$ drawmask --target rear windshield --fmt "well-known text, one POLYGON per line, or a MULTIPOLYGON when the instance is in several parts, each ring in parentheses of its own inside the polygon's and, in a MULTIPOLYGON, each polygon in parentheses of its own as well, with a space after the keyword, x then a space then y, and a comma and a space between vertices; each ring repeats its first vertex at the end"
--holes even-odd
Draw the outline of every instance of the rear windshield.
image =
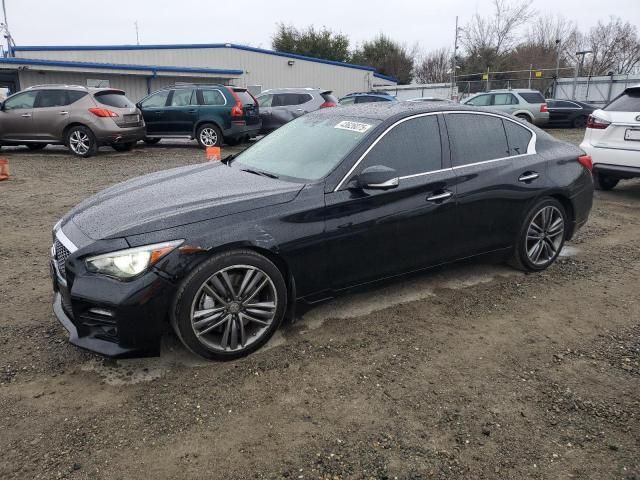
POLYGON ((122 93, 111 91, 105 92, 99 92, 94 95, 95 99, 101 104, 113 107, 120 108, 131 108, 136 106, 122 93))
POLYGON ((234 90, 235 94, 240 98, 241 102, 245 105, 251 105, 255 104, 255 102, 253 96, 246 90, 234 90))
POLYGON ((519 92, 519 94, 527 103, 534 104, 538 104, 545 103, 545 99, 543 95, 541 93, 537 92, 519 92))
POLYGON ((635 90, 630 90, 624 93, 615 99, 608 105, 604 109, 605 111, 628 112, 640 112, 640 89, 633 89, 635 90))

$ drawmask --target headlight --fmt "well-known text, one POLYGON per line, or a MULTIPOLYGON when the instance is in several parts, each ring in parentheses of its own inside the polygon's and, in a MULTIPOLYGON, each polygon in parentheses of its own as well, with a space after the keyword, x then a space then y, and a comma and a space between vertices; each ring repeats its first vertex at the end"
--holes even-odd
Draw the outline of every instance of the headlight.
POLYGON ((88 270, 92 272, 125 279, 138 275, 157 262, 166 255, 183 243, 183 239, 169 242, 155 244, 123 250, 86 258, 85 262, 88 270))

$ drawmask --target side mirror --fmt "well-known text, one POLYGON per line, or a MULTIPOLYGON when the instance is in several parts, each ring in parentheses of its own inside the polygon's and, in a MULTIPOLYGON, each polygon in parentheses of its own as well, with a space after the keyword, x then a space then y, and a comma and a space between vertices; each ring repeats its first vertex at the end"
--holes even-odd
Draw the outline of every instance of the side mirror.
POLYGON ((376 189, 385 190, 395 188, 399 185, 399 178, 396 171, 394 169, 380 165, 375 165, 364 169, 356 178, 356 187, 364 189, 376 189))

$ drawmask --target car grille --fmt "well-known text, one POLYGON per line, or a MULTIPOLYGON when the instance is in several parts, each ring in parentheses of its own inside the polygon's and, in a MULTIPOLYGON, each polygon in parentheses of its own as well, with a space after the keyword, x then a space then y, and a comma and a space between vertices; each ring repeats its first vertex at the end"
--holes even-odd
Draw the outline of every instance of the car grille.
POLYGON ((71 252, 56 238, 55 243, 56 262, 60 273, 63 278, 66 278, 66 259, 70 256, 71 252))

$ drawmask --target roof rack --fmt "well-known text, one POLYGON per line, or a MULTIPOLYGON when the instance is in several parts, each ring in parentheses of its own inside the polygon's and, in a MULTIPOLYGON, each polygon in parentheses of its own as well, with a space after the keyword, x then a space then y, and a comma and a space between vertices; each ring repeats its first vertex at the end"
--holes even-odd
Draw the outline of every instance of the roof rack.
POLYGON ((81 88, 87 90, 90 88, 82 85, 60 84, 39 84, 37 85, 33 85, 25 88, 25 90, 37 88, 48 87, 64 87, 69 88, 67 87, 81 88))

